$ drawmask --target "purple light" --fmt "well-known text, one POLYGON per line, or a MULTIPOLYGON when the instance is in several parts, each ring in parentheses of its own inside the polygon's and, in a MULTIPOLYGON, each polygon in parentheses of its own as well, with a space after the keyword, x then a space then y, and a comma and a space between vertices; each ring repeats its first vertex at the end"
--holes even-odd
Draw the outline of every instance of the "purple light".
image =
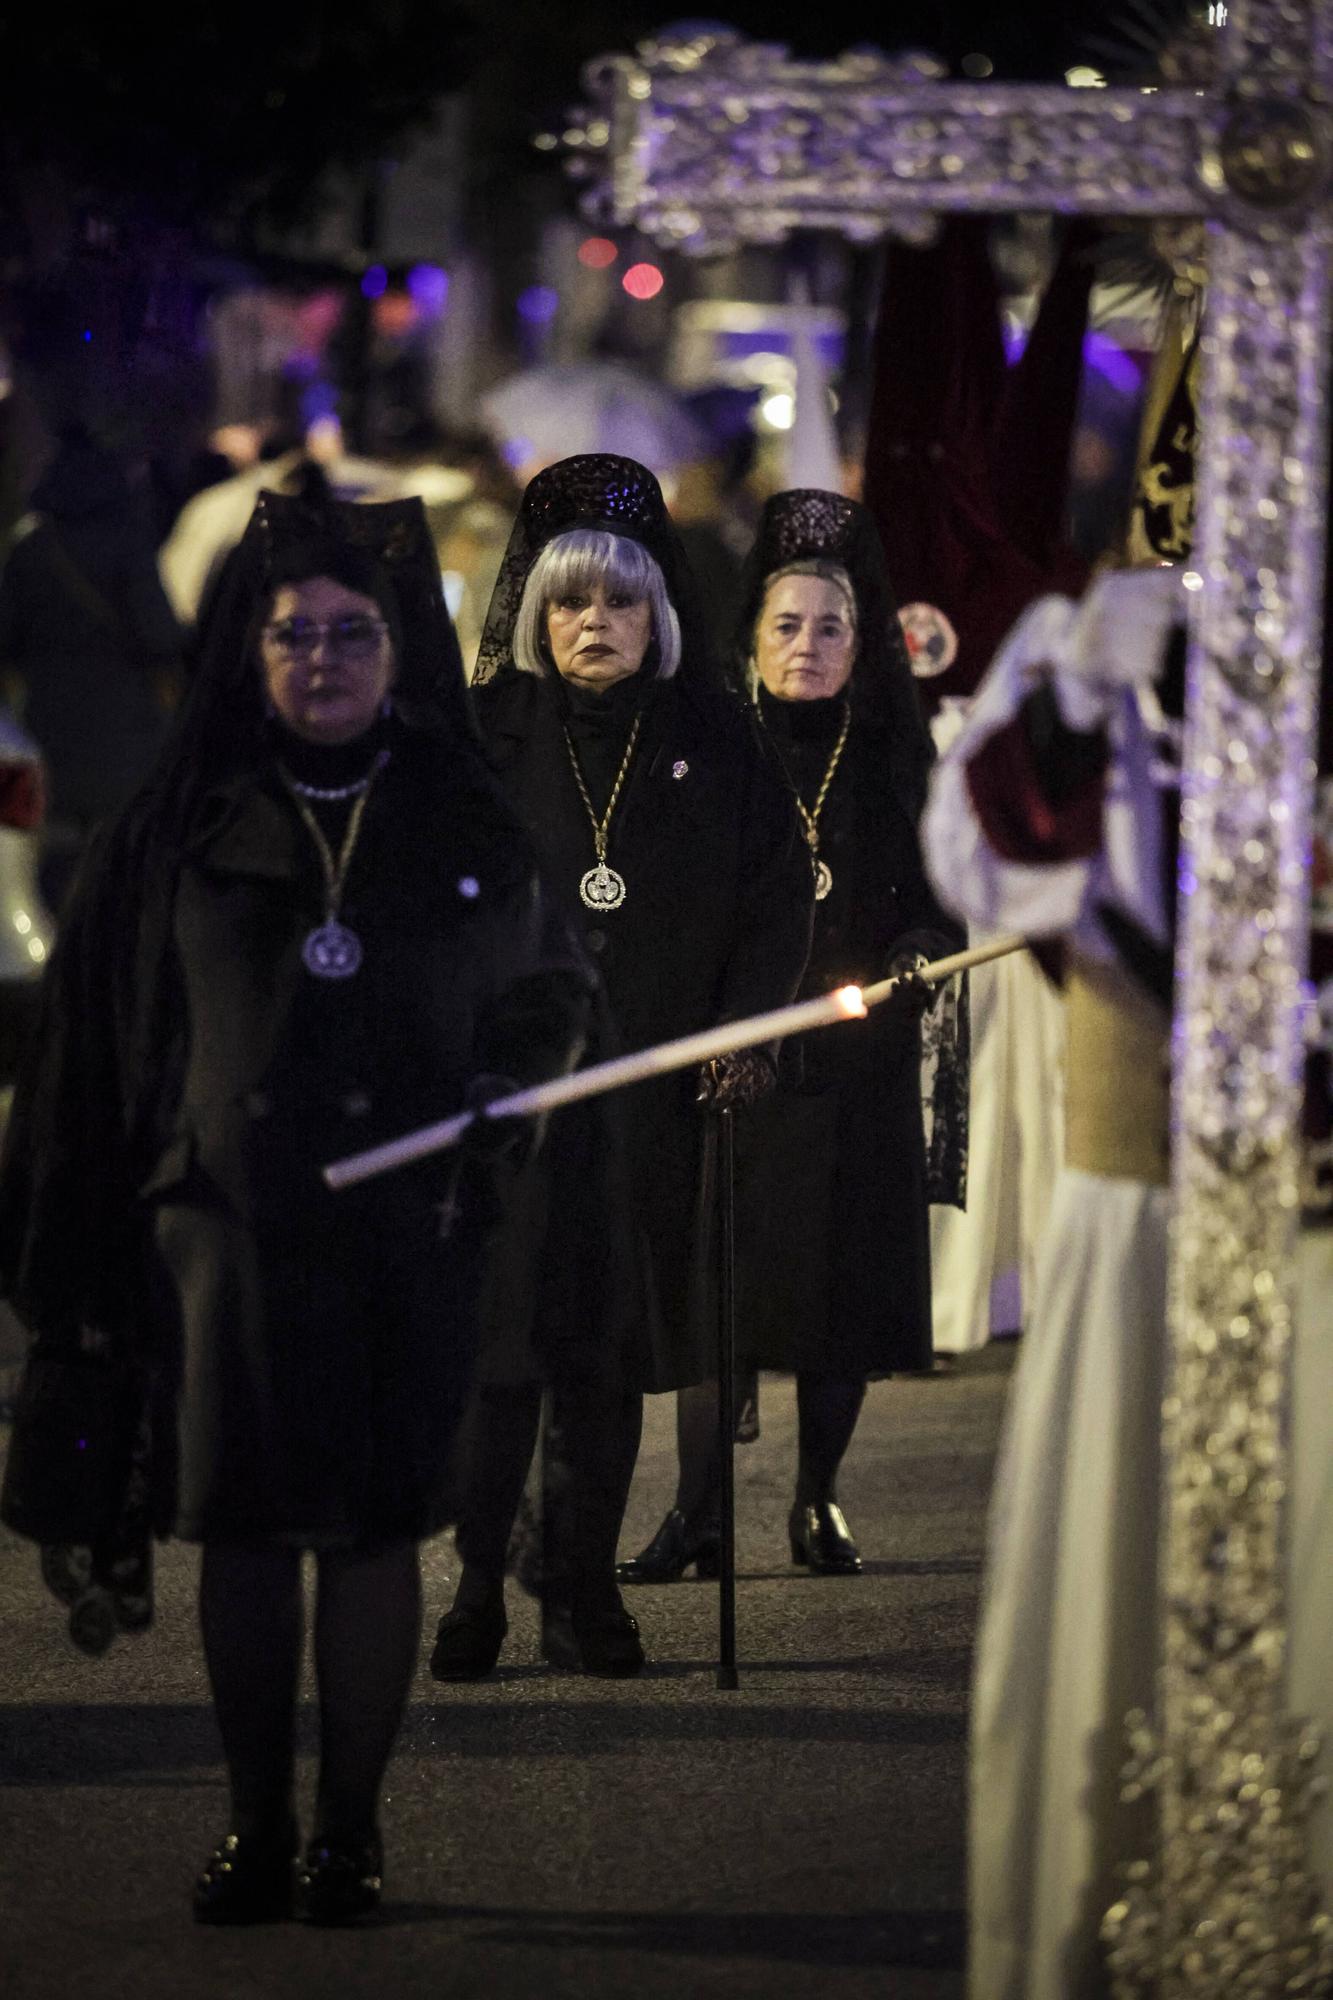
POLYGON ((360 289, 364 297, 371 300, 381 298, 387 289, 388 277, 386 269, 381 265, 371 265, 362 276, 360 289))
POLYGON ((91 343, 93 337, 91 329, 84 329, 82 336, 84 343, 91 343))
POLYGON ((554 318, 559 308, 559 295, 553 288, 543 285, 535 285, 526 289, 517 299, 517 311, 522 318, 533 324, 547 324, 554 318))
POLYGON ((302 418, 307 427, 337 414, 337 389, 329 381, 317 380, 310 383, 302 393, 300 401, 302 418))
POLYGON ((1127 397, 1137 393, 1141 382, 1140 371, 1132 358, 1104 333, 1094 331, 1086 334, 1083 351, 1086 364, 1096 369, 1116 392, 1127 397))
POLYGON ((450 283, 448 273, 437 265, 423 263, 415 266, 408 272, 406 282, 408 292, 423 315, 433 317, 443 314, 447 306, 450 283))
POLYGON ((530 438, 519 436, 507 440, 502 446, 502 455, 511 468, 516 470, 528 462, 535 454, 535 444, 530 438))
MULTIPOLYGON (((1136 395, 1141 385, 1141 372, 1135 361, 1106 334, 1092 331, 1085 336, 1083 347, 1084 366, 1097 371, 1116 393, 1126 397, 1136 395)), ((1021 359, 1026 347, 1030 331, 1022 327, 1010 324, 1003 328, 1003 341, 1007 365, 1012 367, 1021 359)))

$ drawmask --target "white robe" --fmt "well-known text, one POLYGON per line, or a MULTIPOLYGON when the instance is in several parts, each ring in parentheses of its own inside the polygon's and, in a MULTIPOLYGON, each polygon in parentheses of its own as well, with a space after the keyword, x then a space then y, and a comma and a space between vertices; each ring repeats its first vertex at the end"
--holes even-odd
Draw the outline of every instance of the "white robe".
MULTIPOLYGON (((1061 998, 1029 954, 1024 952, 976 968, 969 974, 971 1050, 967 1209, 938 1206, 931 1211, 933 1341, 937 1351, 959 1353, 983 1346, 993 1331, 1012 1331, 1030 1316, 1038 1249, 1049 1211, 1061 1150, 1064 1024, 1061 998)), ((972 945, 986 941, 974 932, 972 945)))
MULTIPOLYGON (((1126 1711, 1151 1706, 1156 1662, 1157 1553, 1161 1484, 1161 1396, 1166 1357, 1167 1189, 1063 1166, 1040 1253, 1034 1305, 1011 1389, 992 1502, 974 1677, 970 1778, 970 2000, 1092 2000, 1106 1990, 1098 1935, 1102 1917, 1119 1894, 1118 1865, 1147 1853, 1145 1815, 1119 1802, 1126 1711)), ((926 859, 943 901, 970 922, 1064 938, 1084 957, 1107 965, 1114 954, 1095 907, 1113 900, 1152 935, 1166 939, 1150 745, 1128 685, 1107 702, 1112 760, 1098 854, 1037 865, 1003 858, 990 848, 967 786, 966 761, 1017 712, 1039 666, 1059 667, 1079 638, 1070 605, 1046 599, 1021 620, 979 692, 966 728, 937 769, 922 828, 926 859)), ((1301 1239, 1293 1373, 1288 1684, 1292 1710, 1320 1722, 1327 1733, 1322 1770, 1333 1771, 1333 1286, 1333 1231, 1322 1228, 1301 1239)), ((1309 1859, 1333 1907, 1333 1813, 1325 1802, 1310 1825, 1309 1859)))

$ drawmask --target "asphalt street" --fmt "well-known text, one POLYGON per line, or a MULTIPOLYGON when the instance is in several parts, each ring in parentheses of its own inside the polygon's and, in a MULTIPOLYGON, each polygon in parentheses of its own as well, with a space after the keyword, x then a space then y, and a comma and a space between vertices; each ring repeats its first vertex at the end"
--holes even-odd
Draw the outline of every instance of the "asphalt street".
MULTIPOLYGON (((510 1637, 496 1678, 475 1686, 437 1687, 424 1668, 435 1619, 448 1604, 458 1564, 449 1535, 425 1547, 427 1630, 412 1706, 386 1790, 386 1911, 372 1930, 315 1933, 289 1923, 241 1932, 199 1931, 187 1914, 191 1876, 226 1823, 226 1791, 192 1615, 197 1550, 173 1544, 161 1552, 157 1626, 93 1662, 70 1649, 59 1609, 40 1588, 32 1549, 0 1530, 0 1990, 8 2000, 361 2000, 361 1996, 455 1996, 460 2000, 706 2000, 944 1999, 962 1995, 966 1698, 986 1497, 1011 1351, 997 1343, 943 1377, 875 1384, 843 1475, 842 1500, 867 1562, 858 1579, 814 1579, 790 1567, 784 1528, 795 1454, 792 1382, 764 1378, 762 1439, 737 1453, 741 1690, 720 1693, 712 1663, 717 1590, 693 1582, 632 1592, 652 1662, 642 1679, 621 1684, 554 1672, 538 1662, 535 1606, 510 1585, 510 1637)), ((674 1439, 671 1399, 653 1400, 624 1540, 627 1550, 646 1540, 672 1496, 674 1439)), ((301 1719, 308 1754, 316 1725, 309 1686, 301 1719)))

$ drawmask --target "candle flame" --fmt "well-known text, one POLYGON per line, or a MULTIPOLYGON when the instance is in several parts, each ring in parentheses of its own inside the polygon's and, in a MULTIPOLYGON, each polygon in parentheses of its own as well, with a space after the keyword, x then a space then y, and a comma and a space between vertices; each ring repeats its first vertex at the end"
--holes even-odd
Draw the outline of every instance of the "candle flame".
POLYGON ((867 1012, 861 989, 858 985, 848 985, 837 990, 836 998, 844 1014, 849 1018, 863 1018, 867 1012))

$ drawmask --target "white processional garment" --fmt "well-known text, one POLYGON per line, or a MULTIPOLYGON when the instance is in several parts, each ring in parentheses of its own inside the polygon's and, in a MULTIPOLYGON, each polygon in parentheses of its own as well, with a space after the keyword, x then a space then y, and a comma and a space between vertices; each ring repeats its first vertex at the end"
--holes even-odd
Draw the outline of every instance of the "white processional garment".
MULTIPOLYGON (((1161 1496, 1161 1402, 1166 1353, 1167 1189, 1062 1165, 1039 1258, 1035 1298, 1011 1388, 992 1499, 973 1688, 969 1878, 971 2000, 1064 2000, 1105 1990, 1098 1929, 1121 1887, 1118 1868, 1150 1846, 1149 1827, 1118 1799, 1126 1713, 1151 1706, 1156 1655, 1156 1557, 1161 1496)), ((1100 853, 1082 859, 1037 865, 1008 861, 990 848, 967 786, 967 763, 1012 720, 1039 673, 1049 672, 1066 723, 1088 727, 1088 686, 1076 669, 1090 626, 1068 599, 1044 599, 1021 619, 980 689, 963 731, 937 768, 922 828, 927 863, 941 897, 971 924, 1063 939, 1076 955, 1108 967, 1116 955, 1095 911, 1112 902, 1163 943, 1161 814, 1153 780, 1153 740, 1133 685, 1112 691, 1104 705, 1111 751, 1100 853)), ((1333 1240, 1325 1233, 1302 1246, 1302 1323, 1297 1337, 1291 1690, 1294 1709, 1333 1720, 1327 1664, 1333 1642, 1333 1593, 1327 1586, 1333 1531, 1333 1314, 1329 1310, 1333 1240)), ((1328 1815, 1315 1827, 1316 1865, 1330 1876, 1328 1815)))
MULTIPOLYGON (((1032 1311, 1038 1248, 1049 1214, 1061 1147, 1063 1108, 1064 1012, 1057 990, 1028 953, 1015 953, 969 972, 970 1052, 967 1203, 964 1209, 940 1204, 930 1209, 933 1343, 938 1352, 961 1353, 984 1347, 992 1333, 1016 1330, 1032 1311)), ((949 702, 938 714, 932 729, 941 754, 955 740, 966 704, 949 702)), ((984 945, 990 934, 972 929, 969 942, 984 945)))

